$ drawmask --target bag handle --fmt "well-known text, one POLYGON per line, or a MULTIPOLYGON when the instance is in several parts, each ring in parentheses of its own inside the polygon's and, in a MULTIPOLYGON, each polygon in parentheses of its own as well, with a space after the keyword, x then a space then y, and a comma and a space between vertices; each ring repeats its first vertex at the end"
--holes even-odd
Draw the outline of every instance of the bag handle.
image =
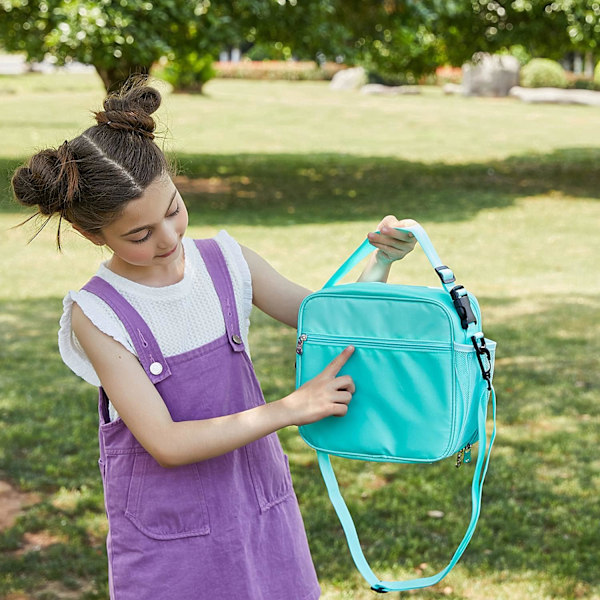
POLYGON ((317 450, 319 466, 328 491, 329 496, 337 514, 347 539, 349 549, 355 564, 358 570, 375 592, 403 591, 422 588, 436 584, 444 578, 455 565, 464 552, 475 530, 480 513, 483 483, 487 472, 491 451, 496 435, 496 400, 494 388, 491 386, 491 394, 485 388, 480 399, 478 414, 478 441, 480 446, 471 487, 472 509, 471 518, 465 534, 449 563, 444 569, 432 576, 402 581, 381 581, 372 571, 362 551, 354 523, 342 496, 331 464, 329 454, 317 450), (493 429, 487 449, 486 421, 488 404, 491 399, 493 418, 493 429))
MULTIPOLYGON (((416 225, 408 227, 400 227, 394 228, 400 231, 412 233, 423 249, 429 261, 439 277, 446 291, 450 292, 451 288, 451 284, 455 282, 455 278, 452 270, 442 263, 429 237, 421 225, 416 225)), ((325 284, 323 288, 330 287, 334 285, 365 257, 372 252, 375 248, 367 238, 354 252, 338 269, 325 284)))

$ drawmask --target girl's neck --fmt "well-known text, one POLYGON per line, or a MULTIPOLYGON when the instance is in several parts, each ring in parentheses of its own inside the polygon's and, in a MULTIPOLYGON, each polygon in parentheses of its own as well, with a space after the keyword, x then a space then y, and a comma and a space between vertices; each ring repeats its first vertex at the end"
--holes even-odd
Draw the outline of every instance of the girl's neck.
POLYGON ((164 287, 178 283, 183 279, 185 270, 185 256, 182 248, 179 259, 164 266, 141 266, 133 265, 124 261, 114 253, 105 266, 114 273, 135 283, 152 287, 164 287))

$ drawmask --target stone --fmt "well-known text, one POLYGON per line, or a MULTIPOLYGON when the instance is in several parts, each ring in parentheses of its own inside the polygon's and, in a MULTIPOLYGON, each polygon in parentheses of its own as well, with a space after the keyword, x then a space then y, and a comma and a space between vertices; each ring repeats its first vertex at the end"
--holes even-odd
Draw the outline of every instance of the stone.
POLYGON ((443 91, 445 95, 452 95, 454 94, 465 95, 465 91, 462 85, 453 83, 446 83, 443 87, 443 91))
POLYGON ((358 89, 366 83, 366 74, 363 67, 357 67, 353 68, 350 68, 339 71, 335 74, 329 84, 329 88, 333 90, 354 90, 358 89))
POLYGON ((403 86, 388 86, 380 84, 365 84, 360 89, 360 93, 368 95, 417 95, 421 93, 419 86, 401 85, 403 86))
POLYGON ((520 63, 516 57, 509 55, 492 55, 485 53, 476 53, 471 63, 465 63, 462 67, 463 79, 462 84, 464 96, 491 96, 496 97, 507 96, 511 88, 519 84, 520 63))
POLYGON ((528 103, 546 103, 575 104, 596 106, 600 106, 600 92, 598 91, 579 89, 545 88, 526 88, 515 86, 510 91, 510 96, 517 98, 528 103))

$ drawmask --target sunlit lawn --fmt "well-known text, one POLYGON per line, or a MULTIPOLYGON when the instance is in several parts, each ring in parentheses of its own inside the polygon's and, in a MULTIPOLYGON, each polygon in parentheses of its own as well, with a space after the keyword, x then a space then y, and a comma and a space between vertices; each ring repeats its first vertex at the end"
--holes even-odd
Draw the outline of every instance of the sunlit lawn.
MULTIPOLYGON (((444 97, 439 89, 427 88, 421 96, 389 98, 330 92, 324 83, 237 82, 216 80, 207 85, 207 98, 170 94, 163 83, 166 100, 159 114, 168 136, 165 148, 177 154, 182 177, 178 182, 190 209, 190 236, 213 236, 221 227, 263 255, 286 276, 316 290, 387 213, 416 218, 425 226, 441 256, 482 305, 486 335, 498 342, 497 375, 499 433, 484 491, 482 515, 475 535, 461 562, 438 587, 413 594, 415 598, 498 599, 600 598, 600 530, 598 438, 600 283, 595 271, 599 256, 600 121, 596 107, 530 106, 511 100, 444 97)), ((15 166, 36 148, 59 144, 93 122, 88 110, 100 108, 103 92, 95 77, 74 76, 0 77, 0 171, 0 283, 0 478, 27 492, 37 492, 40 502, 25 509, 15 526, 0 534, 0 597, 106 599, 105 524, 97 460, 95 391, 64 367, 56 349, 56 334, 63 294, 82 285, 105 254, 67 232, 63 256, 54 251, 53 224, 30 245, 25 245, 32 229, 9 229, 26 215, 9 203, 8 179, 15 166), (37 547, 26 541, 33 531, 51 542, 37 547)), ((469 466, 456 470, 451 461, 420 467, 336 461, 338 475, 373 569, 385 579, 430 575, 446 564, 469 520, 469 466), (441 520, 427 517, 432 509, 445 513, 441 520)), ((341 529, 330 505, 313 455, 291 427, 282 432, 325 600, 362 599, 374 597, 353 567, 341 529)), ((295 331, 255 311, 251 336, 252 355, 267 400, 275 400, 293 388, 295 331)), ((419 250, 393 268, 391 281, 436 285, 437 280, 419 250)))

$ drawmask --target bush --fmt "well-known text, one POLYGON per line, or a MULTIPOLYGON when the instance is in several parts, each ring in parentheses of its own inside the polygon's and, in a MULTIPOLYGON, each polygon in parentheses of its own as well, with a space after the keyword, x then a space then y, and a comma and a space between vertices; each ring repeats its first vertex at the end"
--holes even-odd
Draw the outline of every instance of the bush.
POLYGON ((521 86, 533 88, 542 87, 549 87, 566 88, 568 83, 566 75, 564 70, 558 62, 548 59, 541 59, 533 59, 521 69, 521 86))
POLYGON ((288 80, 292 81, 303 80, 330 80, 337 71, 344 69, 346 65, 329 62, 319 66, 313 61, 286 61, 264 60, 259 61, 243 60, 239 62, 220 62, 214 63, 216 77, 223 78, 277 80, 288 80))
POLYGON ((175 92, 196 93, 202 93, 203 85, 215 76, 215 71, 212 57, 208 55, 202 55, 194 52, 167 63, 159 76, 164 79, 173 86, 175 92))

